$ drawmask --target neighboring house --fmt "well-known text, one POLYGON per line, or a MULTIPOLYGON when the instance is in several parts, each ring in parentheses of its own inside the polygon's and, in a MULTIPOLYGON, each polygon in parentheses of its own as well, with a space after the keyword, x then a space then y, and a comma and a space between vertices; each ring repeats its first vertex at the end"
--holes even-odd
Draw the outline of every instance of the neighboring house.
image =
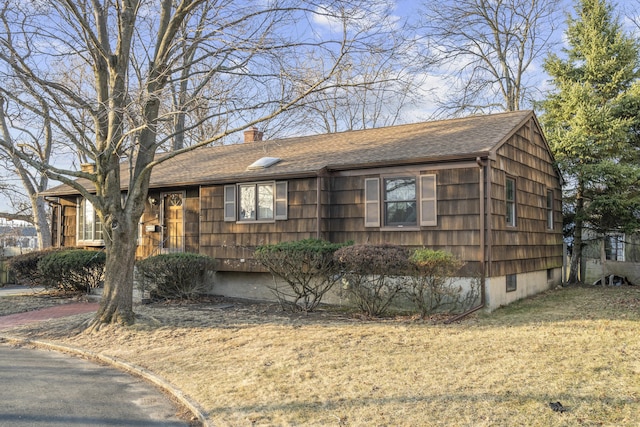
POLYGON ((11 246, 9 247, 0 247, 0 287, 10 284, 16 284, 15 274, 9 269, 8 265, 8 261, 13 257, 23 254, 33 249, 27 249, 15 246, 11 246))
POLYGON ((9 258, 19 255, 37 248, 37 234, 35 228, 31 225, 21 221, 8 221, 0 220, 0 287, 9 284, 15 283, 15 277, 8 267, 7 262, 9 258))
POLYGON ((628 284, 640 284, 640 235, 636 233, 628 234, 617 232, 611 232, 601 236, 586 230, 583 238, 586 243, 582 253, 584 263, 585 283, 592 284, 601 280, 603 275, 608 276, 613 275, 625 278, 628 284))
POLYGON ((0 248, 14 247, 26 250, 34 249, 38 247, 38 239, 35 227, 25 222, 19 221, 5 221, 0 224, 0 248))
MULTIPOLYGON (((257 245, 315 237, 335 242, 386 243, 448 250, 466 262, 462 276, 483 279, 487 306, 492 309, 561 283, 562 257, 561 177, 534 113, 530 110, 357 131, 264 141, 256 128, 245 132, 245 143, 197 149, 161 164, 153 170, 146 208, 141 220, 138 257, 176 251, 199 252, 219 260, 214 292, 227 295, 263 298, 270 295, 263 286, 270 278, 252 256, 257 245)), ((55 246, 93 246, 102 244, 101 227, 91 206, 71 188, 63 185, 45 192, 54 209, 53 233, 55 246)))

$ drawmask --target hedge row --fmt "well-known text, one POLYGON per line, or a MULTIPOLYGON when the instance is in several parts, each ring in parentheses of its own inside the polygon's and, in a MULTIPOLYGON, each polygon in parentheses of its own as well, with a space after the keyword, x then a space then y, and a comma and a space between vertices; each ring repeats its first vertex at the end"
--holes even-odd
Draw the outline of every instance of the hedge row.
POLYGON ((95 251, 79 249, 61 249, 58 248, 31 252, 13 257, 8 262, 9 268, 14 272, 17 282, 23 285, 32 287, 39 286, 49 289, 56 289, 66 292, 86 292, 100 285, 104 278, 105 253, 101 251, 95 251))
MULTIPOLYGON (((462 266, 461 262, 448 252, 426 249, 411 250, 397 245, 336 244, 317 239, 307 239, 299 241, 260 246, 255 253, 256 257, 273 275, 274 283, 270 288, 280 302, 283 309, 309 311, 316 309, 325 294, 338 283, 342 284, 340 291, 363 313, 370 316, 383 315, 398 297, 403 296, 424 317, 436 311, 459 311, 467 308, 476 301, 478 286, 471 286, 471 292, 464 292, 460 286, 455 286, 452 279, 462 266)), ((54 249, 27 253, 10 259, 9 265, 19 283, 29 286, 41 286, 70 292, 87 291, 100 285, 104 278, 105 252, 76 249, 54 249)), ((175 253, 153 256, 136 263, 136 279, 138 287, 144 294, 156 299, 192 299, 209 291, 209 274, 215 271, 215 260, 204 255, 189 253, 175 253)))
POLYGON ((468 292, 455 285, 453 279, 463 264, 454 256, 448 252, 424 248, 415 250, 388 244, 377 245, 365 244, 334 244, 316 239, 260 246, 256 251, 256 257, 273 275, 274 285, 270 288, 285 309, 311 311, 319 305, 323 296, 337 283, 342 283, 341 291, 364 314, 371 316, 383 315, 395 301, 402 297, 413 305, 416 311, 423 317, 437 311, 455 312, 467 309, 476 301, 479 291, 477 283, 472 283, 468 292))
POLYGON ((215 270, 215 260, 207 256, 193 253, 172 253, 158 255, 147 258, 136 263, 136 282, 139 290, 151 299, 186 300, 194 299, 207 292, 209 288, 208 275, 215 270))

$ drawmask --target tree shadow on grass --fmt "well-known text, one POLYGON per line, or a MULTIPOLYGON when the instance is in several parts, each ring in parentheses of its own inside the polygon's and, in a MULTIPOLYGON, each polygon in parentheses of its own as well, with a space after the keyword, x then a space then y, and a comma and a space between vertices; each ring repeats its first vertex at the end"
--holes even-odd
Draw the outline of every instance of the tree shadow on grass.
POLYGON ((536 395, 510 392, 505 394, 480 393, 476 394, 449 393, 443 394, 422 394, 385 397, 342 398, 319 401, 297 401, 273 402, 266 404, 237 405, 208 408, 208 419, 213 420, 238 419, 243 417, 257 424, 276 418, 280 420, 285 419, 292 425, 308 422, 314 425, 325 422, 343 420, 347 426, 354 410, 358 414, 367 414, 372 418, 373 426, 383 419, 382 413, 418 413, 425 418, 418 420, 405 419, 400 425, 423 425, 428 421, 430 425, 454 425, 451 416, 458 420, 475 420, 473 425, 504 425, 510 421, 518 423, 525 421, 528 426, 571 425, 632 425, 636 420, 629 420, 629 424, 621 424, 621 419, 640 410, 640 402, 632 396, 609 397, 576 395, 569 393, 551 395, 543 392, 536 395), (563 412, 555 411, 550 403, 562 402, 563 412))
MULTIPOLYGON (((283 311, 277 303, 218 297, 201 301, 182 303, 159 303, 135 306, 136 323, 128 328, 140 331, 150 331, 166 327, 187 328, 241 329, 265 325, 299 327, 310 325, 316 326, 365 325, 399 325, 415 327, 438 327, 455 329, 472 327, 522 326, 537 324, 605 320, 640 321, 640 286, 603 287, 583 286, 573 286, 547 291, 500 308, 490 313, 475 313, 450 325, 443 325, 444 316, 423 320, 417 316, 403 315, 380 318, 369 318, 361 316, 348 307, 322 306, 317 310, 309 313, 283 311)), ((10 330, 15 333, 33 338, 43 337, 54 339, 72 336, 84 331, 95 313, 88 313, 26 325, 10 330)))

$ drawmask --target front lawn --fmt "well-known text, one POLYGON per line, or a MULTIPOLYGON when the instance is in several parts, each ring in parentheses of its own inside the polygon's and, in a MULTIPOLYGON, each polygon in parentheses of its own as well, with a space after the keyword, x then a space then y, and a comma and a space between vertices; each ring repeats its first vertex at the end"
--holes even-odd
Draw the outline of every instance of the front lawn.
POLYGON ((640 415, 640 287, 601 288, 571 287, 551 291, 488 314, 477 314, 451 325, 405 318, 362 320, 339 312, 325 311, 307 316, 279 313, 274 304, 250 304, 229 300, 200 305, 155 305, 138 307, 138 323, 130 328, 108 326, 97 332, 69 335, 86 318, 78 317, 26 327, 12 332, 98 351, 143 366, 170 381, 203 407, 215 426, 288 425, 311 426, 638 426, 640 415), (552 411, 549 403, 560 401, 567 412, 552 411))

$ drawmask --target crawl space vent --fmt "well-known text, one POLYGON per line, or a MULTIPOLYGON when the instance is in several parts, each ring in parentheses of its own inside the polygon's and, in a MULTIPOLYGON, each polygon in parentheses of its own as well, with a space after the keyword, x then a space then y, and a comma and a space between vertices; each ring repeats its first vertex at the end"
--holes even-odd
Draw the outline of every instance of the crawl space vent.
POLYGON ((276 157, 263 157, 251 164, 247 169, 250 170, 257 170, 269 168, 271 166, 281 161, 281 159, 276 157))

